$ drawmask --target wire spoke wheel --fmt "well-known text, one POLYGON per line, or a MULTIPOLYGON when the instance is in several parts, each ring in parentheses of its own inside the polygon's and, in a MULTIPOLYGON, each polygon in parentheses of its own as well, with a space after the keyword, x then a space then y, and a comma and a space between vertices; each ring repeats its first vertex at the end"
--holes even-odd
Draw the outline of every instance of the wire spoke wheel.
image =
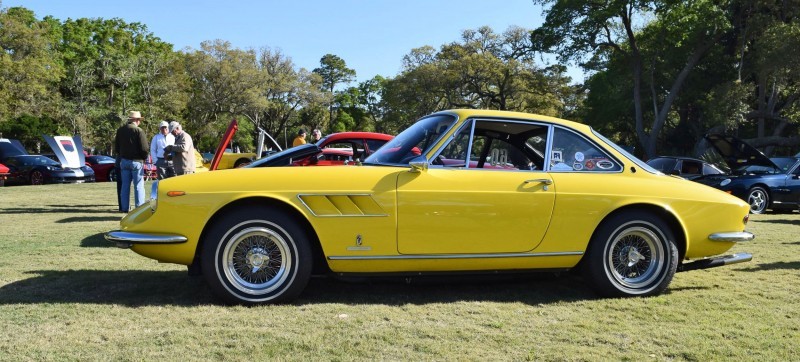
POLYGON ((233 236, 231 241, 225 248, 222 255, 225 265, 225 276, 232 282, 234 287, 250 294, 258 295, 270 292, 276 285, 280 285, 287 277, 287 269, 291 267, 291 259, 286 257, 290 253, 290 249, 285 239, 274 232, 265 228, 248 228, 233 236))
POLYGON ((663 261, 664 250, 660 243, 657 235, 651 230, 641 227, 627 229, 611 242, 607 256, 607 264, 612 277, 625 286, 631 288, 640 288, 647 285, 653 281, 664 266, 663 261))
POLYGON ((612 215, 600 225, 592 239, 585 257, 584 273, 588 281, 592 282, 592 286, 600 295, 614 297, 648 296, 659 294, 667 288, 677 270, 678 260, 678 252, 671 229, 664 220, 653 214, 631 210, 612 215))
POLYGON ((201 271, 213 293, 228 303, 249 305, 263 303, 279 303, 289 301, 297 297, 305 287, 310 277, 313 263, 310 242, 308 235, 295 219, 283 212, 260 206, 245 206, 226 210, 224 216, 215 222, 204 241, 201 254, 201 271))

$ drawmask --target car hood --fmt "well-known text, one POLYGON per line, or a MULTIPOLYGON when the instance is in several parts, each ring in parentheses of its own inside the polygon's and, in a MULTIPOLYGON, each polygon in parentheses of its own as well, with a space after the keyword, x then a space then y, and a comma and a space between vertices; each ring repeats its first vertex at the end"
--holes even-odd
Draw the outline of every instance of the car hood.
POLYGON ((749 166, 758 166, 771 167, 779 169, 777 165, 761 152, 738 138, 733 136, 717 134, 707 134, 704 138, 722 157, 730 170, 737 170, 749 166))
POLYGON ((256 161, 247 166, 248 168, 261 167, 290 166, 295 161, 318 155, 318 154, 322 152, 321 148, 315 144, 311 143, 287 149, 256 161))

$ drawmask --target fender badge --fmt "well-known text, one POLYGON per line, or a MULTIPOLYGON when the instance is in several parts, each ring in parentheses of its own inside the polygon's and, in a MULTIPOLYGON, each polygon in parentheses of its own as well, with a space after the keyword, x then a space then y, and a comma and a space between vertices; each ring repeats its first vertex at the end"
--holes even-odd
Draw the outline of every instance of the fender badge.
POLYGON ((347 247, 348 252, 349 251, 370 251, 372 247, 368 246, 362 246, 363 239, 361 234, 356 235, 356 245, 347 247))

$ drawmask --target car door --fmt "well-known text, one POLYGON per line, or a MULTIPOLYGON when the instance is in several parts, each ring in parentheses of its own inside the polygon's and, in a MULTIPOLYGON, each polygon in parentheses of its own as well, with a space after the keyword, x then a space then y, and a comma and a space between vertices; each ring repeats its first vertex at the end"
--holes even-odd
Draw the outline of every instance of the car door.
POLYGON ((522 123, 503 120, 476 120, 467 122, 431 159, 427 171, 401 173, 398 177, 397 191, 398 231, 398 251, 402 254, 463 254, 524 252, 534 249, 541 241, 549 225, 555 198, 555 191, 549 174, 543 171, 546 142, 550 126, 543 124, 522 123))

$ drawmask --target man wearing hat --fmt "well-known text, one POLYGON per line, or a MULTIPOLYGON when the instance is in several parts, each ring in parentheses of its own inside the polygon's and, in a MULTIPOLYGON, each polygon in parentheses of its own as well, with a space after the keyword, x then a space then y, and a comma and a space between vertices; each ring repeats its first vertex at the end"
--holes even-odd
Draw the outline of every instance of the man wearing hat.
POLYGON ((171 177, 175 175, 171 158, 165 156, 165 146, 174 144, 174 137, 168 130, 169 126, 168 122, 162 121, 159 125, 159 132, 152 138, 150 146, 150 154, 155 160, 155 165, 157 168, 157 176, 159 180, 171 177))
POLYGON ((293 141, 293 147, 295 147, 301 145, 306 144, 305 137, 306 137, 306 133, 304 129, 299 129, 299 130, 296 137, 293 141))
POLYGON ((195 151, 191 136, 183 130, 181 125, 175 121, 169 123, 169 130, 174 137, 174 144, 165 147, 165 151, 173 153, 173 165, 176 175, 182 175, 194 173, 195 169, 195 151))
POLYGON ((136 207, 142 205, 145 201, 143 170, 144 163, 148 156, 148 147, 145 133, 142 129, 138 127, 143 118, 139 111, 129 111, 128 122, 117 130, 114 142, 114 151, 120 159, 120 175, 122 181, 120 199, 120 212, 128 212, 130 207, 130 188, 132 182, 135 190, 134 197, 136 207))

